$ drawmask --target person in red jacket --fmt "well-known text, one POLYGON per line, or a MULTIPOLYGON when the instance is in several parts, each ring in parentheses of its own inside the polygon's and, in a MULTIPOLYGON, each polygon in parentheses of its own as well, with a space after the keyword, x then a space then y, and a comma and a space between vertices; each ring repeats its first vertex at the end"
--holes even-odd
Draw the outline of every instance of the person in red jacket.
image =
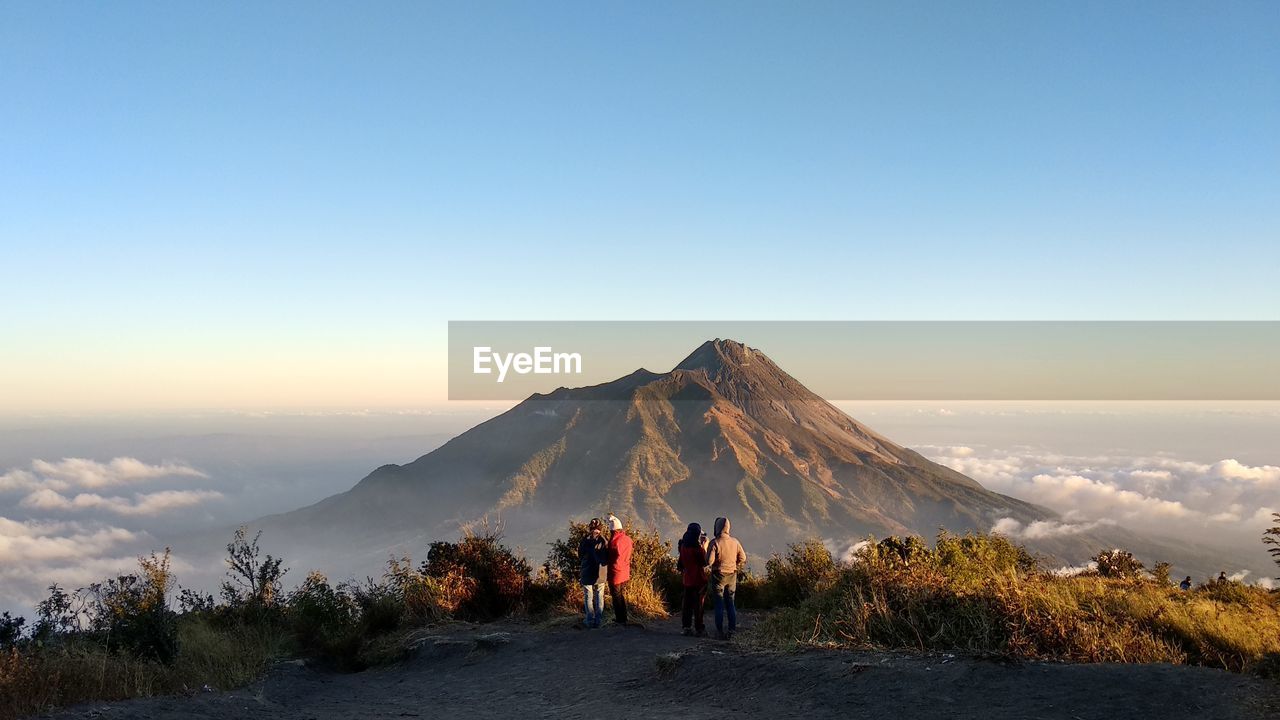
POLYGON ((628 623, 625 593, 630 574, 630 568, 633 544, 631 539, 624 530, 622 522, 615 516, 611 514, 607 517, 612 530, 609 541, 607 554, 608 562, 608 579, 616 622, 625 627, 628 623))
POLYGON ((682 626, 684 635, 696 635, 703 638, 706 634, 704 619, 705 602, 708 578, 703 567, 707 564, 706 551, 706 536, 702 531, 699 523, 690 523, 685 534, 678 543, 678 554, 677 569, 682 572, 683 588, 682 611, 682 626))

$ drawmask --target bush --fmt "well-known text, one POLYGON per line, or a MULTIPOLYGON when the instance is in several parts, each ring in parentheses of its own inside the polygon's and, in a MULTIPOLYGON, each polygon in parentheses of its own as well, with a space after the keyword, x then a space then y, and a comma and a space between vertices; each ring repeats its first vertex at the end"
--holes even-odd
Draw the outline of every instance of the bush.
MULTIPOLYGON (((739 577, 735 594, 735 607, 742 609, 767 609, 775 607, 773 599, 775 595, 765 577, 757 575, 748 568, 742 568, 739 573, 739 577)), ((708 608, 712 607, 712 599, 708 598, 708 608)))
POLYGON ((32 631, 32 641, 41 645, 55 640, 58 635, 68 633, 79 629, 80 610, 74 606, 76 598, 65 591, 56 583, 49 586, 49 596, 37 605, 37 621, 32 631))
POLYGON ((486 531, 481 534, 468 532, 457 542, 435 542, 430 545, 427 560, 421 567, 422 574, 437 581, 441 606, 456 617, 467 620, 490 621, 515 612, 522 608, 525 592, 531 581, 531 570, 527 562, 500 543, 500 535, 494 531, 486 531))
POLYGON ((936 558, 939 568, 949 576, 966 587, 974 587, 993 577, 1011 579, 1038 571, 1038 561, 1021 546, 998 534, 981 534, 971 533, 958 536, 945 532, 940 532, 933 553, 917 556, 921 558, 936 558))
POLYGON ((978 534, 956 537, 943 534, 932 551, 921 542, 891 538, 864 547, 828 590, 817 592, 798 607, 780 610, 759 626, 761 640, 774 644, 816 643, 858 647, 883 647, 976 652, 1083 662, 1157 662, 1192 663, 1234 670, 1266 666, 1268 655, 1280 652, 1280 595, 1237 583, 1215 583, 1187 593, 1165 583, 1141 579, 1139 562, 1125 551, 1106 553, 1107 574, 1060 577, 1044 571, 1027 553, 1003 537, 978 534))
POLYGON ((774 554, 766 563, 766 576, 761 599, 770 607, 780 605, 793 605, 830 586, 837 574, 838 568, 828 549, 817 539, 788 545, 787 555, 774 554))
POLYGON ((386 572, 380 580, 368 579, 361 583, 347 582, 333 588, 322 574, 313 571, 288 598, 285 619, 300 651, 305 655, 338 669, 352 671, 399 658, 404 651, 394 647, 394 639, 382 643, 382 639, 400 630, 439 620, 448 616, 440 606, 436 581, 414 569, 408 557, 389 559, 386 572))
POLYGON ((1173 584, 1171 577, 1172 564, 1166 562, 1157 562, 1152 569, 1152 579, 1157 583, 1165 585, 1173 584))
POLYGON ((227 546, 227 579, 221 586, 222 599, 231 610, 250 615, 269 615, 278 610, 278 602, 283 593, 282 580, 288 569, 282 567, 282 560, 269 554, 263 557, 258 544, 261 534, 260 530, 251 540, 247 539, 247 528, 242 526, 236 530, 232 541, 227 546))
POLYGON ((352 583, 343 587, 357 608, 360 635, 367 638, 373 638, 393 632, 401 627, 406 614, 403 598, 391 585, 369 579, 362 583, 352 583))
POLYGON ((12 617, 9 612, 4 612, 0 617, 0 652, 6 651, 16 646, 22 635, 22 629, 25 624, 25 617, 12 617))
MULTIPOLYGON (((189 691, 206 685, 227 690, 241 686, 260 675, 271 659, 285 653, 291 634, 283 631, 279 580, 284 573, 279 560, 268 556, 260 563, 256 539, 247 542, 243 528, 228 547, 231 580, 224 597, 237 604, 216 606, 211 596, 183 589, 179 600, 181 615, 169 608, 169 594, 175 585, 168 551, 139 558, 139 571, 95 583, 73 593, 51 584, 48 596, 37 605, 37 619, 26 639, 19 637, 23 623, 4 616, 0 624, 0 638, 8 647, 0 651, 0 718, 19 717, 59 706, 91 700, 112 700, 189 691), (234 582, 236 575, 254 584, 248 589, 234 582)), ((314 583, 300 594, 313 598, 321 591, 314 583)))
POLYGON ((1093 559, 1097 564, 1097 571, 1100 576, 1109 578, 1130 579, 1138 579, 1144 571, 1144 566, 1130 552, 1119 549, 1099 552, 1093 559))
POLYGON ((1219 581, 1215 580, 1197 586, 1193 591, 1194 595, 1217 602, 1227 603, 1244 604, 1248 603, 1255 594, 1258 588, 1252 588, 1241 582, 1233 581, 1219 581))
POLYGON ((270 661, 284 652, 279 633, 241 627, 233 629, 212 625, 206 617, 181 617, 177 620, 179 654, 168 664, 111 651, 88 635, 76 633, 56 637, 57 642, 46 645, 30 644, 0 653, 0 718, 7 720, 41 712, 54 707, 96 700, 113 700, 192 691, 205 685, 226 690, 240 687, 261 675, 270 661))
MULTIPOLYGON (((630 580, 627 586, 627 599, 629 610, 639 618, 662 618, 669 614, 668 605, 678 604, 683 586, 680 573, 676 571, 676 562, 670 541, 664 541, 657 530, 641 531, 630 525, 625 528, 633 543, 630 580)), ((563 593, 563 608, 567 611, 580 611, 584 600, 580 583, 580 561, 578 555, 579 543, 590 532, 586 523, 570 521, 566 537, 553 541, 544 568, 546 578, 544 582, 563 593)), ((612 606, 612 598, 606 592, 606 604, 612 606)))
POLYGON ((287 598, 286 618, 290 629, 300 649, 305 653, 327 657, 339 655, 349 655, 353 636, 358 642, 359 636, 356 626, 358 608, 349 595, 333 588, 323 574, 313 571, 304 580, 287 598))
POLYGON ((413 569, 411 559, 407 557, 390 558, 384 577, 385 584, 399 602, 401 613, 401 621, 410 627, 430 623, 443 619, 447 614, 441 606, 440 589, 439 584, 425 574, 413 569))
POLYGON ((657 530, 638 531, 633 527, 628 527, 627 532, 633 540, 633 550, 631 564, 631 578, 627 586, 627 597, 628 609, 639 617, 648 618, 664 618, 669 614, 665 589, 676 583, 682 584, 679 573, 675 569, 676 561, 672 553, 671 541, 664 541, 657 530))
POLYGON ((163 663, 172 662, 178 652, 178 633, 175 614, 168 606, 167 597, 172 584, 170 565, 170 552, 167 548, 162 556, 139 557, 140 574, 122 575, 102 583, 91 584, 86 590, 89 596, 85 613, 89 619, 89 627, 108 651, 123 651, 141 659, 148 659, 163 663))
POLYGON ((566 586, 578 585, 580 578, 580 560, 578 552, 581 541, 589 534, 588 524, 584 522, 570 521, 567 535, 549 543, 551 549, 544 564, 544 569, 547 574, 548 582, 562 584, 566 586))

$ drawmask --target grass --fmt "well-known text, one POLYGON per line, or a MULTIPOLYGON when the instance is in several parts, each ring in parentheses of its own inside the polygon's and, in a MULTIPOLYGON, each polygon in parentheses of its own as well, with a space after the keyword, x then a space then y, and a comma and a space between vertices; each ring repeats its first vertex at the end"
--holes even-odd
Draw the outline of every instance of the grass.
MULTIPOLYGON (((272 592, 230 596, 221 603, 184 597, 182 613, 170 611, 164 599, 170 580, 165 556, 141 559, 145 576, 92 587, 88 606, 54 588, 38 623, 23 636, 9 619, 0 653, 0 720, 11 719, 74 703, 238 688, 255 680, 277 659, 302 657, 341 671, 399 662, 425 637, 423 628, 447 623, 517 617, 545 629, 569 626, 582 612, 575 547, 586 527, 574 524, 565 540, 556 542, 539 578, 492 533, 465 536, 457 543, 434 543, 427 562, 416 568, 406 559, 392 560, 382 580, 334 586, 314 572, 290 593, 277 592, 279 574, 256 585, 272 592), (156 647, 177 649, 165 656, 146 652, 156 647)), ((999 535, 942 535, 932 548, 918 538, 889 538, 863 546, 852 563, 835 563, 820 542, 800 543, 766 562, 766 575, 740 581, 740 604, 775 608, 747 638, 759 648, 835 647, 958 652, 1078 662, 1164 662, 1201 665, 1280 678, 1280 593, 1229 582, 1208 583, 1186 593, 1148 573, 1130 555, 1112 553, 1125 562, 1099 563, 1102 572, 1065 578, 1045 571, 1025 550, 999 535)), ((667 617, 680 582, 669 547, 656 532, 631 532, 636 545, 627 599, 636 618, 667 617)), ((677 653, 655 657, 658 674, 673 673, 683 659, 677 653)), ((472 640, 477 650, 495 648, 510 639, 499 632, 472 640)), ((248 565, 258 567, 255 545, 245 542, 240 550, 248 565)))
POLYGON ((682 663, 684 654, 680 652, 671 652, 655 655, 655 666, 659 675, 663 677, 669 677, 675 674, 682 663))
POLYGON ((111 700, 199 692, 206 686, 221 690, 240 687, 260 677, 270 662, 286 653, 288 644, 279 633, 249 628, 215 628, 207 619, 187 617, 179 621, 178 632, 182 651, 171 664, 138 659, 125 654, 110 652, 97 643, 73 639, 27 652, 11 649, 0 658, 0 718, 8 720, 56 707, 94 700, 111 700))
POLYGON ((1202 665, 1236 671, 1257 670, 1270 666, 1280 654, 1280 594, 1236 583, 1212 583, 1187 592, 1147 577, 1058 576, 1044 571, 1016 547, 998 536, 943 536, 934 550, 921 545, 904 550, 887 541, 865 548, 853 564, 840 570, 834 584, 793 607, 780 609, 760 625, 756 641, 773 647, 824 646, 867 648, 902 648, 1000 654, 1023 658, 1046 658, 1076 662, 1161 662, 1202 665))

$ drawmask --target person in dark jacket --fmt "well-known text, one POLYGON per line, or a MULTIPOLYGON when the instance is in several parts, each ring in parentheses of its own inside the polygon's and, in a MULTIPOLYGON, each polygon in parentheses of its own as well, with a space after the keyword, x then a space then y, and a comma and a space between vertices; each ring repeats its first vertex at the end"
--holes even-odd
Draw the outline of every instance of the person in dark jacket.
POLYGON ((584 625, 589 628, 600 628, 602 619, 606 576, 601 567, 606 563, 607 544, 603 536, 604 523, 598 518, 593 518, 588 525, 588 532, 581 541, 578 550, 580 565, 580 580, 584 595, 584 625))
POLYGON ((608 520, 612 531, 609 540, 607 552, 608 580, 615 616, 615 622, 625 627, 628 623, 625 593, 630 574, 630 569, 633 544, 631 539, 624 529, 621 520, 610 513, 608 520))
POLYGON ((706 564, 706 537, 698 523, 690 523, 685 534, 678 543, 678 554, 677 569, 682 572, 683 587, 682 610, 682 630, 684 635, 695 635, 702 637, 706 635, 704 617, 707 577, 704 568, 706 564))

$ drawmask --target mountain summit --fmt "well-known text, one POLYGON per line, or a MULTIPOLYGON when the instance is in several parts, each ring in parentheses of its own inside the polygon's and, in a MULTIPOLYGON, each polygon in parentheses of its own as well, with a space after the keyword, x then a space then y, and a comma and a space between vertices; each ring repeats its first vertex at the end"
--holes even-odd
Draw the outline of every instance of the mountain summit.
MULTIPOLYGON (((421 547, 426 540, 455 536, 460 528, 483 518, 501 519, 508 541, 536 550, 563 530, 567 521, 612 513, 672 534, 693 520, 708 526, 715 516, 727 515, 759 551, 810 536, 848 543, 866 535, 917 533, 930 537, 942 526, 954 531, 987 530, 1004 517, 1026 524, 1055 517, 1049 510, 987 490, 973 480, 897 444, 851 418, 781 369, 765 354, 736 341, 716 339, 703 344, 669 372, 660 374, 641 369, 609 383, 534 395, 512 409, 473 428, 410 464, 379 467, 351 490, 300 510, 260 521, 304 547, 315 547, 340 534, 380 558, 396 547, 421 547)), ((1044 540, 1038 549, 1063 558, 1083 558, 1098 547, 1088 537, 1074 536, 1044 540)))

